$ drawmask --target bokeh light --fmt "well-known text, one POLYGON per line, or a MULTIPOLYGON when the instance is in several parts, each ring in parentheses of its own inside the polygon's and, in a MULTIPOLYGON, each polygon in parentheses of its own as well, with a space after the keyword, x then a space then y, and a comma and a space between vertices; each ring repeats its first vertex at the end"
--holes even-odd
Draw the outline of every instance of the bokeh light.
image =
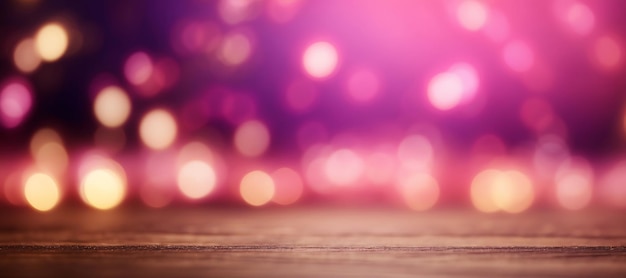
POLYGON ((462 27, 470 31, 477 31, 484 27, 488 19, 489 14, 487 7, 483 3, 476 1, 470 0, 466 0, 461 2, 458 6, 456 13, 457 18, 462 27))
POLYGON ((292 169, 287 167, 283 167, 278 169, 271 174, 272 180, 274 181, 275 189, 275 193, 272 201, 278 204, 283 205, 289 205, 294 203, 299 200, 303 192, 304 185, 301 176, 297 172, 292 169))
POLYGON ((0 119, 5 127, 9 128, 13 128, 21 124, 24 119, 30 111, 33 101, 33 94, 25 83, 18 80, 7 82, 0 90, 0 119))
POLYGON ((340 186, 352 185, 361 179, 365 169, 365 165, 363 159, 355 152, 349 149, 339 149, 330 154, 324 165, 324 173, 330 183, 340 186))
POLYGON ((269 18, 278 23, 284 23, 288 22, 293 19, 299 10, 303 3, 303 0, 268 0, 267 3, 267 11, 269 18))
POLYGON ((31 138, 30 143, 30 149, 31 155, 34 160, 37 169, 45 172, 49 176, 56 180, 63 178, 67 170, 69 163, 69 155, 64 145, 61 137, 55 130, 48 128, 42 128, 35 132, 31 138))
POLYGON ((139 134, 143 143, 150 148, 158 150, 166 149, 175 141, 178 131, 177 123, 171 113, 163 109, 158 108, 152 110, 145 114, 141 120, 139 128, 139 134))
POLYGON ((253 120, 244 123, 239 126, 235 132, 234 137, 234 145, 237 151, 244 156, 255 157, 262 155, 266 151, 270 144, 270 134, 266 126, 261 121, 253 120))
POLYGON ((129 116, 131 111, 131 103, 129 98, 125 92, 120 88, 116 86, 110 86, 102 89, 98 94, 94 102, 94 113, 98 121, 103 125, 110 128, 118 127, 125 123, 129 116))
POLYGON ((122 202, 126 195, 127 187, 127 182, 126 175, 122 167, 114 161, 104 158, 96 157, 86 162, 84 175, 80 178, 80 195, 85 203, 94 208, 101 210, 106 210, 111 209, 117 206, 122 202))
POLYGON ((434 76, 429 83, 428 90, 428 97, 432 105, 436 108, 442 110, 448 110, 453 108, 459 104, 462 98, 463 84, 459 76, 448 72, 445 72, 434 76))
POLYGON ((39 148, 34 155, 34 158, 38 167, 41 169, 46 170, 58 177, 62 176, 65 172, 69 163, 69 157, 67 152, 64 146, 59 142, 46 142, 39 148))
POLYGON ((363 203, 388 202, 420 211, 470 202, 478 211, 514 213, 535 209, 583 210, 601 206, 613 209, 626 208, 623 159, 626 134, 624 86, 626 33, 619 13, 626 5, 618 1, 553 0, 543 5, 530 1, 504 3, 488 0, 412 1, 365 1, 356 5, 326 1, 280 0, 203 0, 153 5, 108 4, 102 9, 68 2, 61 11, 38 0, 6 6, 6 37, 0 43, 5 60, 0 87, 0 206, 35 206, 37 194, 24 192, 27 175, 43 174, 54 182, 59 201, 79 198, 93 207, 110 208, 137 201, 154 208, 190 203, 218 205, 230 203, 293 205, 334 202, 363 203))
POLYGON ((246 174, 242 179, 240 185, 240 192, 241 196, 246 203, 253 206, 261 206, 266 204, 271 201, 274 196, 275 192, 275 185, 272 177, 265 172, 259 170, 255 170, 246 174))
POLYGON ((472 181, 471 188, 471 199, 476 209, 482 212, 495 212, 500 210, 510 213, 518 213, 528 209, 534 200, 534 189, 531 180, 524 174, 515 170, 502 171, 493 169, 487 169, 476 175, 472 181))
POLYGON ((519 40, 515 40, 508 43, 504 46, 502 54, 503 59, 506 66, 514 72, 521 73, 529 71, 533 66, 535 62, 535 53, 527 43, 523 41, 519 40))
POLYGON ((602 202, 610 207, 623 209, 626 208, 626 188, 623 183, 626 179, 626 161, 619 161, 610 167, 600 179, 598 188, 601 194, 599 194, 602 198, 602 202))
POLYGON ((243 33, 237 32, 235 33, 227 34, 223 39, 221 44, 218 50, 218 56, 221 61, 226 65, 231 66, 236 66, 241 64, 248 60, 251 55, 252 49, 252 44, 250 38, 243 33))
POLYGON ((151 58, 147 53, 141 51, 131 54, 127 59, 124 65, 124 72, 125 76, 129 83, 138 86, 144 84, 149 80, 152 75, 154 70, 154 66, 153 62, 151 58))
POLYGON ((180 190, 186 197, 193 199, 199 199, 206 196, 212 192, 216 185, 216 174, 212 167, 207 162, 196 160, 185 163, 178 172, 177 183, 180 190))
POLYGON ((414 210, 421 211, 429 209, 435 205, 439 197, 440 192, 438 183, 431 175, 423 173, 415 173, 405 177, 400 178, 399 183, 399 191, 406 205, 414 210))
POLYGON ((623 62, 624 58, 624 53, 623 48, 620 44, 614 37, 607 35, 601 37, 596 40, 593 46, 593 52, 592 57, 596 63, 601 69, 608 70, 614 70, 618 68, 623 62))
POLYGON ((30 73, 36 70, 40 66, 42 59, 36 51, 35 40, 31 38, 26 38, 19 42, 16 46, 14 51, 13 58, 15 65, 19 70, 25 73, 30 73))
POLYGON ((311 77, 316 79, 320 79, 328 77, 334 73, 338 67, 339 57, 336 48, 331 43, 324 41, 320 41, 312 44, 307 47, 303 54, 302 60, 302 64, 306 73, 311 77))
POLYGON ((351 74, 347 80, 347 91, 350 97, 354 100, 360 102, 367 102, 371 100, 376 97, 379 92, 381 86, 381 82, 379 78, 372 70, 366 69, 360 69, 355 71, 351 74))
POLYGON ((592 198, 594 177, 592 168, 586 160, 582 158, 576 158, 563 163, 555 175, 555 191, 558 203, 564 208, 571 210, 579 210, 585 208, 590 202, 592 198))
POLYGON ((53 23, 47 23, 38 30, 35 36, 35 46, 38 54, 44 61, 51 62, 58 60, 67 50, 69 43, 69 38, 67 30, 59 23, 51 22, 53 23))
POLYGON ((256 0, 220 0, 218 3, 218 11, 223 21, 229 24, 235 24, 240 23, 244 21, 249 20, 253 17, 257 11, 256 10, 260 1, 256 0))
POLYGON ((60 202, 60 191, 59 186, 55 180, 50 176, 43 173, 34 173, 27 178, 24 187, 24 192, 25 198, 31 207, 40 211, 48 211, 54 208, 60 202))

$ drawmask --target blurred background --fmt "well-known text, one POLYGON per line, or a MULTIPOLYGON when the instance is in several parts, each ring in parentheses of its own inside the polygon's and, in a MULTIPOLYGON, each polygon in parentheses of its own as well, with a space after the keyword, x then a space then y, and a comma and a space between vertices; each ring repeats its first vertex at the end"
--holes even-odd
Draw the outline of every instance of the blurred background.
POLYGON ((286 206, 332 204, 399 207, 421 211, 449 206, 488 212, 517 213, 533 209, 577 210, 599 208, 626 209, 626 22, 624 1, 532 0, 489 1, 471 0, 430 1, 414 0, 313 1, 301 0, 73 1, 9 0, 0 3, 0 208, 23 207, 45 212, 66 205, 106 210, 124 206, 162 207, 175 206, 286 206))

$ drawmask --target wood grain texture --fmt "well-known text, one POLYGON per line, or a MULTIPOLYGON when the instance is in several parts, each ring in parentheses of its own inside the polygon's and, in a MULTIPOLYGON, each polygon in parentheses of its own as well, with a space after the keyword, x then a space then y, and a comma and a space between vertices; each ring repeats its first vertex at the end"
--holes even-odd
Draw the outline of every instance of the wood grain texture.
POLYGON ((108 212, 72 209, 59 210, 48 214, 20 211, 0 212, 0 277, 50 276, 65 277, 105 277, 109 276, 156 277, 166 276, 239 277, 412 277, 416 275, 441 277, 532 276, 626 277, 626 219, 622 213, 597 211, 576 213, 554 212, 533 212, 517 215, 488 215, 467 211, 435 211, 423 213, 384 209, 309 208, 263 209, 259 210, 202 208, 152 210, 127 208, 108 212))

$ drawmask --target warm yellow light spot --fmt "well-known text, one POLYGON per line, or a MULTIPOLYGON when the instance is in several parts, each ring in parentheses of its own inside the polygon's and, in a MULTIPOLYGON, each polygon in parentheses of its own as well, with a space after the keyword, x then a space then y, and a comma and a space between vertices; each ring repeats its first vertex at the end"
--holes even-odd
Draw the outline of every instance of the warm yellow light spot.
POLYGON ((532 203, 534 199, 534 190, 531 182, 528 177, 518 171, 501 171, 490 169, 480 173, 473 179, 471 187, 471 198, 474 205, 477 209, 483 212, 494 212, 500 210, 511 213, 518 213, 527 209, 532 203))
POLYGON ((324 78, 329 76, 336 70, 338 63, 338 54, 336 48, 331 44, 327 42, 317 42, 310 45, 304 52, 302 61, 305 72, 312 77, 318 79, 324 78))
POLYGON ((63 26, 57 23, 48 23, 39 29, 35 36, 35 47, 40 57, 45 61, 51 62, 59 59, 67 50, 69 38, 67 32, 63 26))
POLYGON ((16 66, 19 70, 25 73, 30 73, 37 69, 41 63, 41 58, 36 51, 34 39, 30 38, 26 38, 18 43, 14 50, 13 59, 16 66))
POLYGON ((241 181, 240 186, 240 193, 244 201, 249 204, 253 206, 261 206, 271 201, 275 193, 275 185, 273 180, 271 176, 266 173, 262 171, 256 170, 249 173, 245 175, 241 181))
POLYGON ((456 12, 457 18, 462 27, 470 31, 475 31, 479 30, 484 27, 487 21, 488 17, 488 11, 486 6, 482 3, 475 1, 463 1, 458 7, 456 12))
POLYGON ((221 61, 225 64, 229 66, 235 66, 239 65, 243 63, 250 57, 252 49, 251 43, 249 39, 246 35, 239 33, 234 33, 226 36, 223 40, 221 46, 218 51, 218 56, 221 61))
POLYGON ((139 130, 140 137, 143 143, 150 148, 159 150, 167 148, 173 143, 176 138, 178 128, 175 120, 171 113, 163 109, 154 109, 145 114, 141 120, 139 130))
POLYGON ((118 127, 125 123, 129 116, 131 111, 131 103, 129 98, 125 92, 121 88, 114 86, 110 86, 101 90, 98 94, 94 102, 94 113, 98 121, 105 126, 111 128, 118 127))
POLYGON ((60 191, 57 182, 51 177, 42 173, 35 173, 27 178, 24 188, 24 194, 27 201, 34 209, 41 211, 49 211, 57 205, 60 199, 60 191))
POLYGON ((430 175, 423 173, 416 173, 400 181, 400 192, 406 204, 413 210, 422 211, 429 209, 435 205, 439 197, 440 192, 438 182, 430 175))
POLYGON ((497 206, 504 211, 511 213, 518 213, 524 211, 532 204, 534 197, 534 191, 530 180, 523 174, 517 171, 507 171, 500 175, 499 177, 492 186, 492 198, 497 206))
POLYGON ((234 137, 234 144, 236 149, 244 156, 253 157, 259 156, 266 151, 270 143, 270 134, 266 126, 260 121, 253 120, 244 123, 237 128, 234 137))
POLYGON ((332 153, 328 158, 324 166, 324 172, 329 182, 336 185, 343 186, 353 184, 361 178, 365 169, 365 164, 361 157, 354 152, 348 149, 341 149, 332 153))
POLYGON ((491 189, 493 181, 500 175, 500 171, 490 169, 482 172, 477 175, 473 180, 471 184, 471 199, 473 204, 479 211, 484 212, 495 212, 499 210, 498 206, 496 205, 491 196, 491 189))
POLYGON ((184 195, 192 199, 198 199, 207 196, 215 188, 216 182, 216 175, 214 169, 210 165, 205 162, 197 160, 193 160, 184 164, 180 169, 177 177, 178 187, 184 195))
POLYGON ((81 183, 81 196, 87 204, 97 209, 106 210, 113 208, 120 204, 125 196, 126 186, 125 176, 113 170, 105 168, 98 168, 87 173, 81 183))

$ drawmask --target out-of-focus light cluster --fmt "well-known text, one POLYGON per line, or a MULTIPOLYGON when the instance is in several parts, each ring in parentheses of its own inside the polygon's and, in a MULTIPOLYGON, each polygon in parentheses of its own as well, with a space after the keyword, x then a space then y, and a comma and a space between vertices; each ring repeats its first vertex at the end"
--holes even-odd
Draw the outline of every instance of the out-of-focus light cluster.
POLYGON ((249 206, 292 205, 309 202, 386 203, 421 211, 464 203, 483 213, 519 213, 534 208, 557 207, 573 211, 595 206, 626 209, 626 158, 622 149, 626 140, 625 23, 622 13, 626 4, 619 1, 554 0, 545 5, 527 1, 386 1, 224 0, 158 3, 153 6, 113 1, 70 4, 66 11, 46 2, 10 1, 0 14, 3 19, 0 55, 12 63, 1 66, 0 79, 0 205, 29 206, 38 211, 49 211, 64 203, 78 200, 95 209, 108 210, 133 201, 155 208, 184 204, 241 203, 249 206))

